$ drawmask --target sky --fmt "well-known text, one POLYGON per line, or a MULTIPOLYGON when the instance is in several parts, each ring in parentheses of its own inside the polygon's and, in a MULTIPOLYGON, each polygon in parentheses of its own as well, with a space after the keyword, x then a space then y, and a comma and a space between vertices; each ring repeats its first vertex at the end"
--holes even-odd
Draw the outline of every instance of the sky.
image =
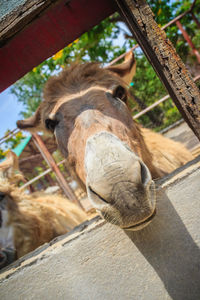
POLYGON ((19 102, 17 102, 17 98, 10 92, 10 88, 8 88, 0 94, 0 138, 3 136, 7 129, 8 129, 12 130, 16 128, 16 121, 22 118, 19 114, 23 107, 23 104, 19 102))

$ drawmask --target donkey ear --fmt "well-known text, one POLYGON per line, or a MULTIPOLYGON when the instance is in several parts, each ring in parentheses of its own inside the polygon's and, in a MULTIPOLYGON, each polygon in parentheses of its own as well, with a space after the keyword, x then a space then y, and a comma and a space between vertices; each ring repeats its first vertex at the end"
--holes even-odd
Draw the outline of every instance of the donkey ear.
POLYGON ((126 54, 126 55, 123 63, 116 65, 107 67, 106 69, 115 73, 121 77, 124 82, 128 85, 131 83, 133 77, 134 77, 136 70, 136 61, 134 55, 132 51, 131 51, 126 54))
POLYGON ((5 161, 4 159, 0 164, 0 170, 8 169, 14 165, 15 163, 16 165, 16 154, 11 151, 9 151, 6 155, 5 161))
POLYGON ((10 150, 6 155, 5 161, 4 159, 3 162, 0 163, 0 178, 3 179, 8 179, 10 183, 16 183, 21 180, 24 181, 24 177, 20 171, 19 168, 19 163, 18 158, 16 154, 10 150))
POLYGON ((42 130, 41 125, 41 117, 40 106, 39 106, 33 116, 30 117, 24 120, 18 120, 17 123, 17 127, 20 129, 26 130, 32 132, 36 132, 42 130))

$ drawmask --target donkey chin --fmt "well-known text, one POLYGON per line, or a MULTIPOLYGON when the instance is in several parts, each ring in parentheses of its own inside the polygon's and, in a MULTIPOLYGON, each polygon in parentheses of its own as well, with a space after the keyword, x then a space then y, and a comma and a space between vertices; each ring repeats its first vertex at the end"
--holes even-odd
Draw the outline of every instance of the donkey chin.
POLYGON ((149 170, 139 157, 123 142, 117 137, 111 133, 102 131, 102 132, 92 135, 87 141, 85 153, 85 168, 87 176, 86 186, 89 199, 100 214, 105 220, 122 228, 128 230, 139 230, 150 224, 156 213, 156 198, 154 184, 149 170))

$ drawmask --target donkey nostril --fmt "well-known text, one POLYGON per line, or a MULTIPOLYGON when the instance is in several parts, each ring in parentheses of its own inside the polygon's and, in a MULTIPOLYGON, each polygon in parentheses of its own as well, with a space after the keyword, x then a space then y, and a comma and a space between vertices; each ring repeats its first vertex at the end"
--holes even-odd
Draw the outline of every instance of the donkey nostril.
POLYGON ((5 195, 4 193, 0 192, 0 201, 2 201, 4 199, 5 195))
POLYGON ((92 194, 101 200, 106 203, 110 203, 107 201, 98 194, 89 186, 88 188, 91 194, 92 194))
POLYGON ((45 125, 47 129, 53 132, 54 132, 56 125, 60 122, 58 120, 46 119, 45 121, 45 125))
POLYGON ((150 180, 151 182, 151 175, 149 171, 146 166, 142 163, 140 161, 141 171, 141 181, 144 186, 148 184, 149 182, 150 180))

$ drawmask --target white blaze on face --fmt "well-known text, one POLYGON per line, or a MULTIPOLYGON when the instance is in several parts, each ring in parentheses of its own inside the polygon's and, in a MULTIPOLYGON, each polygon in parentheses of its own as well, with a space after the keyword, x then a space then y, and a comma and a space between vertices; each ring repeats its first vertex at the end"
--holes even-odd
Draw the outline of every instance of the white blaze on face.
POLYGON ((9 212, 5 209, 0 208, 1 219, 0 236, 0 248, 10 248, 14 249, 14 233, 13 226, 9 225, 8 224, 9 217, 8 213, 9 212))

